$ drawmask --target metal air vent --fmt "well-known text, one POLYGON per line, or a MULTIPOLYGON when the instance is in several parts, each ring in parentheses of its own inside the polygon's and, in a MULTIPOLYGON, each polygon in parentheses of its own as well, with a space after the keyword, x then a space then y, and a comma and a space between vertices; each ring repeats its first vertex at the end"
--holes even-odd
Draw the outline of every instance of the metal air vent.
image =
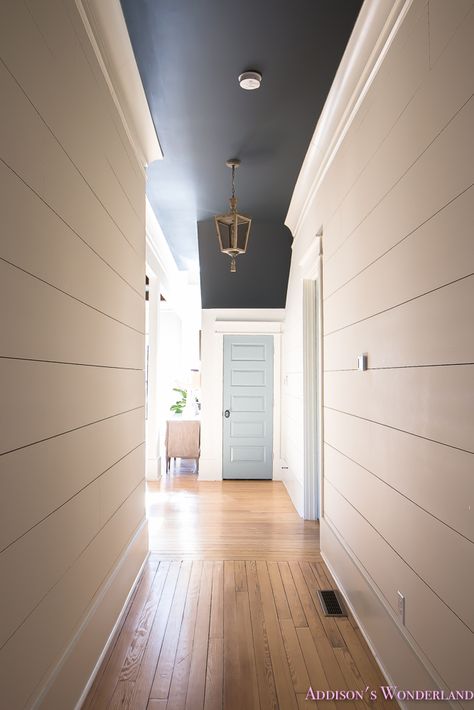
POLYGON ((324 615, 332 617, 346 617, 347 615, 341 595, 338 590, 317 590, 318 595, 324 615))

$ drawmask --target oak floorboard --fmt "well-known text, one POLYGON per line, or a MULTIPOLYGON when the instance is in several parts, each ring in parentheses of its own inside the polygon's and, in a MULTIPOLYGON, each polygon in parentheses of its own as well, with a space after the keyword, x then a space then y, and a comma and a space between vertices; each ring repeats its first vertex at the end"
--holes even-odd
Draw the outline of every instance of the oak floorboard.
MULTIPOLYGON (((334 653, 346 681, 348 688, 363 691, 366 687, 362 678, 348 650, 343 648, 334 648, 334 653)), ((353 701, 357 710, 364 710, 368 707, 373 707, 368 700, 367 702, 358 699, 353 701)), ((369 698, 370 694, 366 697, 369 698)))
MULTIPOLYGON (((303 627, 296 630, 308 672, 311 688, 322 690, 329 690, 330 686, 328 681, 317 649, 315 645, 314 640, 309 627, 303 627)), ((335 704, 331 699, 324 702, 328 710, 335 710, 335 704)))
POLYGON ((252 631, 250 610, 248 593, 243 591, 236 591, 236 604, 238 624, 238 635, 239 663, 241 676, 240 680, 242 688, 242 708, 259 707, 259 696, 252 631))
POLYGON ((141 660, 145 650, 164 586, 167 581, 170 568, 170 563, 165 562, 161 564, 157 574, 156 584, 154 584, 143 608, 122 666, 119 677, 119 681, 135 680, 140 668, 141 660))
POLYGON ((161 650, 150 693, 150 699, 168 699, 169 692, 179 637, 187 594, 191 570, 191 564, 188 562, 183 562, 180 571, 171 609, 168 620, 161 650))
POLYGON ((241 677, 240 660, 237 643, 238 633, 237 608, 237 601, 235 587, 235 574, 234 561, 226 560, 224 563, 224 707, 228 710, 238 710, 243 707, 241 702, 242 688, 240 681, 241 677))
POLYGON ((268 637, 270 651, 279 706, 288 710, 297 709, 297 702, 293 687, 291 672, 289 667, 273 595, 267 564, 260 560, 257 564, 257 573, 261 591, 263 610, 268 637))
POLYGON ((108 705, 112 697, 124 662, 130 647, 130 638, 135 631, 144 606, 149 595, 160 563, 158 559, 152 558, 149 563, 145 566, 142 577, 131 600, 123 623, 117 633, 114 643, 110 647, 104 659, 100 670, 95 679, 83 706, 83 710, 98 710, 108 705))
POLYGON ((110 703, 106 706, 109 710, 120 710, 123 708, 127 708, 131 707, 131 701, 135 684, 133 681, 121 680, 116 684, 110 703))
POLYGON ((246 565, 249 594, 249 601, 252 625, 252 631, 257 677, 259 690, 260 710, 275 710, 278 706, 273 670, 263 610, 262 602, 255 561, 248 561, 246 565))
POLYGON ((191 660, 187 694, 185 710, 201 710, 204 704, 209 633, 211 605, 213 562, 205 561, 203 566, 197 613, 193 647, 191 660))
POLYGON ((280 624, 289 666, 293 682, 293 686, 296 693, 307 692, 310 685, 308 673, 295 628, 292 619, 280 619, 280 624))
POLYGON ((280 574, 278 563, 271 561, 267 562, 267 567, 273 593, 275 605, 277 610, 278 618, 281 619, 291 619, 291 614, 286 595, 280 574))
POLYGON ((203 563, 201 562, 193 562, 186 603, 178 644, 167 707, 167 710, 182 710, 185 708, 189 677, 189 672, 194 638, 203 563))
POLYGON ((204 710, 221 710, 223 706, 223 637, 211 637, 209 641, 206 676, 206 682, 204 706, 204 710))
POLYGON ((129 707, 135 710, 141 710, 146 708, 150 696, 150 692, 157 665, 170 612, 181 566, 181 561, 171 562, 170 567, 149 635, 145 651, 142 655, 141 662, 137 673, 132 696, 129 707))
POLYGON ((279 562, 279 568, 281 577, 294 625, 297 628, 308 626, 307 620, 302 607, 300 599, 287 562, 279 562))
POLYGON ((212 638, 223 638, 224 633, 223 618, 223 562, 217 560, 213 565, 212 595, 211 600, 211 613, 209 637, 212 638))

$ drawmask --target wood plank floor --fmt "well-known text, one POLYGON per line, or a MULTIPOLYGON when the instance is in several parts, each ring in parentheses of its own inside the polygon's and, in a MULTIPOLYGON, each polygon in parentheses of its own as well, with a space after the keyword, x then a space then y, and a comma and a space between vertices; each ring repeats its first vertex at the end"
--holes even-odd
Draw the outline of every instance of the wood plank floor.
POLYGON ((269 481, 201 481, 186 467, 181 467, 182 475, 168 476, 159 483, 149 483, 148 500, 148 509, 151 550, 162 557, 189 559, 301 559, 319 561, 319 524, 302 520, 296 512, 282 482, 269 481))
MULTIPOLYGON (((151 486, 150 503, 152 552, 123 622, 95 680, 84 706, 88 709, 127 708, 138 710, 255 710, 265 709, 296 710, 309 705, 305 698, 310 686, 315 690, 353 690, 378 689, 385 682, 353 618, 325 618, 320 611, 316 590, 335 586, 319 555, 318 526, 300 521, 281 483, 248 482, 200 483, 191 475, 182 475, 151 486)), ((309 703, 329 710, 383 708, 389 704, 379 700, 371 703, 366 693, 363 700, 309 703)))

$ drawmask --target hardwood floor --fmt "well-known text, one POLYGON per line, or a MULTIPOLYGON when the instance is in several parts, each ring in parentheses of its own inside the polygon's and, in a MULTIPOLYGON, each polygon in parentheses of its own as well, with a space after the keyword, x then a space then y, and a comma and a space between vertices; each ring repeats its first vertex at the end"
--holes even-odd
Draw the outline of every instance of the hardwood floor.
POLYGON ((151 550, 162 558, 203 559, 301 559, 319 561, 319 527, 317 523, 302 520, 296 512, 282 483, 270 481, 223 481, 215 482, 201 481, 185 467, 179 469, 183 474, 167 476, 159 483, 149 483, 148 507, 151 550))
MULTIPOLYGON (((281 484, 269 482, 199 482, 190 474, 170 478, 150 487, 151 554, 124 621, 97 676, 84 706, 88 709, 129 708, 136 710, 251 710, 270 709, 291 710, 309 706, 306 697, 310 685, 315 691, 378 689, 385 682, 358 628, 352 618, 336 619, 322 616, 316 590, 335 586, 319 555, 318 526, 300 520, 281 484)), ((364 700, 313 703, 329 710, 381 708, 388 704, 380 700, 371 703, 366 695, 364 700)))

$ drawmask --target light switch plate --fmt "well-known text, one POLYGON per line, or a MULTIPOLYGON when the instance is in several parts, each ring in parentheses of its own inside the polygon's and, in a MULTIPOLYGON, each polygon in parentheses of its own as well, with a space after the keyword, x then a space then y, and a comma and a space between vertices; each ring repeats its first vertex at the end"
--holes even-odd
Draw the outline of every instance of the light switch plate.
POLYGON ((397 591, 397 595, 398 611, 400 618, 401 621, 404 626, 405 622, 405 596, 399 591, 397 591))
POLYGON ((360 371, 364 371, 368 369, 368 358, 367 354, 359 354, 357 360, 357 364, 358 368, 360 371))

